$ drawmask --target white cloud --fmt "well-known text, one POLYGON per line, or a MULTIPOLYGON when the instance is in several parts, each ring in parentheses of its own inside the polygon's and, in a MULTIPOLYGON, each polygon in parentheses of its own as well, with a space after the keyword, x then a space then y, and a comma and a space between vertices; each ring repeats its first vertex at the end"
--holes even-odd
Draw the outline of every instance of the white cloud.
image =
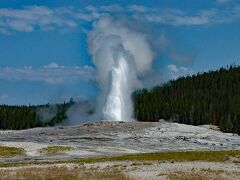
POLYGON ((182 71, 188 71, 188 68, 186 67, 181 66, 180 69, 182 71))
POLYGON ((0 79, 10 80, 17 81, 38 81, 47 83, 52 84, 64 84, 76 82, 82 80, 86 81, 90 81, 95 79, 95 70, 94 68, 89 66, 79 67, 78 68, 74 67, 69 67, 59 66, 58 64, 54 63, 49 63, 51 64, 45 66, 42 68, 34 68, 27 66, 26 66, 22 68, 12 68, 8 67, 4 68, 0 68, 0 79))
POLYGON ((179 70, 175 64, 171 64, 166 67, 172 72, 178 72, 179 70))
POLYGON ((219 3, 224 3, 225 6, 199 10, 192 12, 187 9, 182 10, 170 8, 161 8, 149 7, 135 4, 124 7, 117 4, 112 4, 105 6, 89 6, 79 9, 72 7, 51 8, 44 6, 29 6, 17 9, 13 8, 0 8, 0 33, 6 35, 16 32, 32 32, 36 30, 49 31, 59 30, 62 32, 66 32, 66 30, 73 29, 79 27, 79 24, 83 22, 91 22, 103 16, 110 15, 125 14, 138 20, 145 21, 152 23, 166 24, 176 26, 195 26, 233 22, 240 19, 240 6, 238 3, 234 3, 234 6, 230 3, 225 2, 234 2, 230 0, 215 0, 219 3))
POLYGON ((146 12, 146 7, 144 6, 134 5, 132 5, 128 7, 130 11, 142 12, 146 12))
POLYGON ((148 21, 153 23, 157 23, 166 24, 177 26, 188 25, 202 25, 210 23, 211 19, 213 16, 213 14, 207 14, 206 11, 202 12, 200 12, 196 15, 189 15, 182 11, 174 9, 165 9, 167 10, 163 10, 162 13, 153 13, 141 15, 140 16, 139 18, 144 18, 148 21))
POLYGON ((175 79, 179 77, 187 75, 192 74, 192 71, 190 70, 186 67, 182 66, 178 67, 177 65, 173 64, 169 64, 167 67, 170 78, 171 79, 175 79))
POLYGON ((74 16, 77 20, 78 19, 85 21, 93 21, 97 19, 101 16, 103 15, 97 12, 92 12, 90 13, 78 13, 74 14, 74 16))
POLYGON ((146 11, 153 12, 157 10, 155 9, 144 6, 140 5, 131 5, 129 6, 128 7, 129 11, 131 11, 141 13, 148 12, 146 11))
POLYGON ((16 31, 27 32, 31 32, 36 29, 39 28, 43 30, 45 29, 49 29, 50 26, 53 29, 61 27, 64 28, 73 28, 77 27, 77 23, 71 18, 67 17, 72 14, 72 9, 70 8, 59 8, 51 9, 47 7, 43 6, 31 6, 20 9, 4 8, 0 8, 0 26, 1 32, 6 34, 6 32, 9 33, 16 31))
POLYGON ((144 19, 149 22, 154 23, 166 24, 176 26, 194 26, 224 23, 227 23, 235 21, 239 19, 240 19, 240 5, 238 4, 234 6, 225 6, 224 8, 220 9, 216 8, 212 8, 199 10, 194 13, 189 13, 186 9, 185 11, 177 9, 168 9, 170 8, 163 9, 159 9, 156 11, 148 11, 136 12, 132 15, 137 19, 144 20, 144 19))
POLYGON ((33 26, 29 24, 28 23, 21 20, 9 20, 7 23, 8 27, 17 31, 28 32, 32 32, 33 30, 33 26))
POLYGON ((24 69, 32 69, 32 66, 24 66, 24 69))
POLYGON ((123 7, 119 5, 115 4, 111 4, 113 5, 101 6, 100 5, 100 10, 110 12, 119 12, 124 11, 123 7))
POLYGON ((86 6, 85 9, 89 11, 97 11, 97 8, 95 6, 89 5, 90 6, 86 6))
POLYGON ((64 68, 64 66, 60 66, 56 63, 55 62, 51 62, 51 63, 42 67, 47 68, 64 68))

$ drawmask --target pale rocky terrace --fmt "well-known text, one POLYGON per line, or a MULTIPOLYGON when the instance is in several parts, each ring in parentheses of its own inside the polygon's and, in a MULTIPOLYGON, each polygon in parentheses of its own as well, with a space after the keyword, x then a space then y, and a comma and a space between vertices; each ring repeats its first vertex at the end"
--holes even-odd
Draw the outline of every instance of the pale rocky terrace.
POLYGON ((51 160, 69 159, 96 156, 109 156, 133 153, 153 152, 172 151, 201 150, 219 150, 240 149, 240 136, 230 133, 223 133, 219 131, 213 126, 194 126, 175 123, 171 123, 161 120, 158 122, 115 122, 103 121, 75 126, 68 126, 41 128, 37 128, 25 130, 11 131, 0 131, 0 145, 19 147, 24 148, 26 152, 26 155, 20 157, 10 158, 0 158, 0 162, 13 161, 51 160), (44 155, 39 152, 40 149, 52 145, 64 145, 73 147, 74 150, 51 156, 44 155))

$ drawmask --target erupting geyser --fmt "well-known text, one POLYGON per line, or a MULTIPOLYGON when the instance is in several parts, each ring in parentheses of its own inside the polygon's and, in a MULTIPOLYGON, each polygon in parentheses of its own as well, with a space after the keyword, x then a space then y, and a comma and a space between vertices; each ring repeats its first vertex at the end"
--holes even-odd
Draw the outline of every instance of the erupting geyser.
POLYGON ((131 85, 128 78, 129 74, 129 69, 130 65, 128 63, 127 58, 123 56, 120 52, 115 59, 115 64, 112 69, 110 73, 110 80, 109 93, 107 97, 106 98, 106 102, 103 110, 103 114, 104 118, 109 119, 118 120, 129 119, 131 116, 132 109, 131 96, 131 85))
POLYGON ((96 65, 97 71, 97 80, 99 84, 101 92, 98 100, 97 113, 100 118, 119 121, 130 121, 132 118, 132 112, 133 110, 131 96, 132 92, 137 88, 141 86, 141 83, 137 77, 150 69, 153 57, 153 54, 148 44, 144 34, 136 32, 128 28, 121 23, 115 21, 109 17, 105 17, 94 23, 93 27, 93 31, 88 34, 88 42, 89 50, 92 56, 94 64, 96 65))

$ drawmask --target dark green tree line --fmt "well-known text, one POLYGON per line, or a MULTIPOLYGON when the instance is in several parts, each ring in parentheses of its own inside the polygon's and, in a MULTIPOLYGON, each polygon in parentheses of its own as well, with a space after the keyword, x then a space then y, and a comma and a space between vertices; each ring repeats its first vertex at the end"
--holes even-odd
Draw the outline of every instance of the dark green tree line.
POLYGON ((47 104, 48 105, 30 106, 18 106, 0 105, 0 129, 8 129, 15 130, 31 128, 36 127, 53 126, 61 122, 67 118, 66 113, 69 107, 73 104, 72 100, 71 100, 67 103, 51 105, 47 104), (47 118, 43 119, 43 118, 39 112, 41 110, 43 110, 49 113, 49 109, 53 109, 51 108, 54 107, 55 111, 51 113, 55 113, 49 118, 47 118))
POLYGON ((134 107, 134 114, 136 119, 140 121, 157 121, 162 118, 163 119, 169 120, 181 123, 196 125, 206 124, 210 123, 219 126, 222 131, 227 132, 232 132, 240 134, 240 67, 236 66, 231 66, 226 68, 222 68, 216 71, 212 71, 201 73, 194 75, 180 78, 176 80, 172 80, 163 85, 155 87, 150 90, 144 89, 136 91, 133 95, 134 107))

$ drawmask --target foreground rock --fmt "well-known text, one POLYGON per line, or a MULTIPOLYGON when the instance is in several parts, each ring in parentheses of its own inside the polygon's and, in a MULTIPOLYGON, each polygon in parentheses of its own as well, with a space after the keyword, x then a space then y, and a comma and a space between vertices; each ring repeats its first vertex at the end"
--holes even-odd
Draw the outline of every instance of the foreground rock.
POLYGON ((45 160, 47 159, 52 160, 96 156, 109 156, 130 153, 157 152, 166 151, 199 150, 215 150, 236 149, 240 149, 240 136, 229 133, 223 133, 210 126, 205 126, 201 127, 186 125, 175 123, 169 123, 162 120, 159 122, 110 122, 104 121, 76 126, 37 128, 27 130, 15 131, 0 131, 0 146, 11 146, 23 148, 26 152, 26 154, 19 157, 9 158, 0 158, 0 162, 13 161, 45 160), (69 151, 65 151, 48 154, 43 153, 42 149, 49 146, 65 146, 72 147, 69 151))

